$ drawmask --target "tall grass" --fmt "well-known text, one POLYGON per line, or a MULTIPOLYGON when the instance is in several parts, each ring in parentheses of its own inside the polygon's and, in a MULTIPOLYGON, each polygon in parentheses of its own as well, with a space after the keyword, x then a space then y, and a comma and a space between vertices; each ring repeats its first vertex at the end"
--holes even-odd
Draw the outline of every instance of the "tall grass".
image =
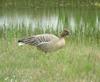
MULTIPOLYGON (((14 26, 12 25, 8 27, 4 25, 3 27, 0 27, 0 38, 3 38, 8 40, 8 41, 13 39, 14 38, 18 39, 19 38, 26 37, 38 34, 47 33, 51 33, 59 36, 60 32, 62 32, 62 28, 60 29, 61 28, 57 28, 57 30, 53 29, 53 27, 49 28, 51 27, 48 27, 44 29, 40 27, 37 27, 33 29, 31 25, 28 27, 27 28, 24 24, 22 25, 18 27, 19 26, 14 26)), ((66 28, 69 29, 70 33, 70 36, 69 37, 71 41, 75 41, 78 42, 76 41, 83 42, 92 43, 92 42, 98 45, 99 45, 100 41, 100 30, 96 29, 96 27, 90 28, 92 27, 84 27, 80 28, 80 26, 78 29, 78 26, 75 30, 75 32, 73 32, 70 28, 66 28)))
POLYGON ((27 45, 25 46, 19 47, 17 44, 17 40, 20 38, 31 36, 35 34, 46 33, 52 33, 57 35, 58 32, 56 30, 49 28, 45 29, 45 31, 42 29, 38 27, 33 30, 31 26, 27 29, 27 27, 23 25, 22 26, 24 27, 19 27, 19 28, 11 26, 9 28, 4 25, 4 27, 2 28, 0 28, 0 82, 27 82, 25 81, 32 82, 75 82, 100 82, 100 58, 99 54, 100 52, 100 43, 99 45, 100 40, 99 35, 100 35, 98 30, 90 31, 88 30, 92 30, 90 28, 86 29, 84 33, 83 33, 81 29, 76 29, 74 33, 72 32, 70 36, 67 38, 66 39, 66 47, 56 52, 46 54, 40 51, 33 47, 27 45))
MULTIPOLYGON (((27 27, 23 25, 19 26, 19 29, 17 26, 15 27, 12 25, 8 27, 7 28, 4 24, 3 28, 0 28, 0 82, 100 82, 100 46, 99 48, 100 44, 100 32, 94 28, 93 29, 89 28, 85 29, 83 33, 81 29, 81 28, 76 29, 75 32, 71 32, 71 30, 70 29, 71 35, 67 38, 66 39, 66 47, 56 52, 45 54, 43 52, 39 51, 35 48, 27 45, 25 46, 19 47, 17 44, 17 40, 24 37, 28 37, 33 35, 35 34, 48 33, 52 33, 58 35, 58 32, 55 30, 49 27, 44 30, 39 27, 34 28, 34 31, 31 26, 27 28, 27 27)), ((61 29, 59 27, 59 33, 61 29)))
MULTIPOLYGON (((67 1, 58 1, 54 0, 54 2, 51 1, 53 0, 43 0, 44 3, 49 3, 50 1, 50 4, 42 4, 42 1, 40 0, 32 5, 32 1, 30 0, 22 2, 19 3, 19 0, 15 2, 11 0, 5 2, 3 1, 1 6, 0 7, 10 9, 8 8, 13 9, 12 6, 15 8, 28 7, 35 7, 36 11, 39 7, 46 7, 48 6, 51 11, 51 7, 56 7, 60 6, 59 11, 55 11, 57 12, 59 16, 57 28, 55 29, 52 27, 47 26, 45 29, 38 25, 33 29, 31 23, 28 27, 23 24, 14 26, 14 25, 5 26, 7 25, 5 24, 1 27, 0 28, 0 82, 100 82, 100 33, 99 26, 100 28, 99 24, 97 29, 94 23, 92 25, 92 23, 95 18, 91 19, 87 18, 87 14, 85 17, 84 12, 80 12, 82 13, 80 17, 84 14, 84 20, 86 21, 90 21, 91 23, 89 26, 88 22, 83 24, 84 25, 79 25, 79 24, 76 26, 74 32, 71 28, 67 23, 68 23, 68 19, 65 14, 68 14, 67 11, 65 13, 65 8, 67 4, 72 5, 74 8, 78 4, 82 3, 81 6, 89 6, 86 4, 90 3, 90 5, 94 5, 89 0, 84 3, 83 2, 85 1, 79 2, 76 1, 78 0, 73 1, 75 0, 68 1, 68 3, 64 3, 67 1), (26 45, 24 46, 19 47, 17 44, 18 39, 26 37, 29 37, 33 35, 44 33, 51 33, 59 36, 59 33, 62 32, 62 26, 61 28, 59 23, 62 21, 65 29, 67 24, 69 27, 66 29, 69 29, 70 33, 69 37, 66 37, 66 46, 62 49, 55 52, 49 53, 46 54, 41 51, 37 50, 35 47, 26 45), (64 12, 60 11, 62 7, 63 5, 63 10, 64 12)), ((77 21, 80 21, 80 19, 78 15, 77 17, 77 21)), ((72 7, 73 11, 75 10, 72 7)), ((87 12, 85 11, 85 13, 89 13, 87 12)))
MULTIPOLYGON (((57 81, 64 82, 99 82, 100 80, 100 71, 99 73, 100 67, 100 57, 99 55, 100 51, 100 47, 98 47, 94 44, 83 44, 80 42, 74 42, 74 40, 72 41, 69 39, 66 40, 66 47, 62 49, 52 53, 48 53, 46 54, 40 51, 33 47, 27 45, 25 46, 19 47, 17 44, 17 39, 15 38, 14 40, 14 37, 12 42, 9 40, 3 39, 1 40, 0 38, 0 81, 3 82, 7 82, 11 81, 16 82, 27 82, 25 81, 32 82, 59 82, 57 81)), ((20 37, 22 37, 21 35, 20 37)), ((24 35, 23 36, 24 38, 24 35)))

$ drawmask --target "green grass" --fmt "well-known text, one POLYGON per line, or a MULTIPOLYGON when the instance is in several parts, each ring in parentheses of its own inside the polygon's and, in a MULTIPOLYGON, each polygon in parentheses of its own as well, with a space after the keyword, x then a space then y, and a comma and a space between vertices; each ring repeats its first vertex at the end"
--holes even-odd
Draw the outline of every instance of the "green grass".
POLYGON ((99 11, 99 7, 100 9, 99 3, 100 5, 99 0, 93 1, 88 0, 84 0, 80 2, 76 0, 47 0, 37 0, 39 1, 30 0, 24 1, 26 0, 14 0, 16 1, 10 0, 5 0, 0 3, 0 7, 2 11, 1 16, 6 16, 4 17, 11 15, 12 19, 14 14, 20 13, 20 14, 24 15, 23 13, 27 14, 27 15, 31 16, 32 14, 33 20, 35 16, 40 18, 45 15, 50 16, 48 15, 53 15, 53 14, 59 17, 58 22, 57 28, 56 30, 52 29, 55 27, 46 27, 45 31, 39 27, 42 25, 38 22, 38 24, 34 30, 32 28, 32 24, 30 24, 28 28, 24 25, 24 21, 23 20, 23 24, 14 26, 14 25, 5 26, 7 25, 5 23, 4 26, 0 26, 0 82, 100 82, 100 31, 99 26, 100 28, 99 21, 99 16, 100 18, 99 11), (21 38, 31 36, 35 34, 48 33, 52 33, 56 35, 60 35, 58 33, 62 31, 61 28, 61 24, 60 26, 61 21, 65 27, 68 26, 69 31, 70 29, 71 34, 66 40, 66 46, 62 49, 55 52, 45 54, 44 52, 38 50, 34 47, 26 45, 27 46, 21 46, 21 47, 17 45, 17 40, 21 38), (72 30, 70 25, 69 22, 69 18, 71 14, 75 19, 76 26, 74 31, 72 30), (96 17, 98 17, 97 22, 98 20, 97 27, 96 24, 96 17), (81 19, 82 17, 82 24, 80 23, 81 19))
MULTIPOLYGON (((44 32, 41 28, 35 28, 33 32, 31 27, 30 25, 29 29, 25 29, 28 27, 23 26, 23 29, 21 26, 18 30, 17 26, 15 27, 12 26, 8 28, 5 25, 4 28, 0 28, 0 82, 100 82, 100 42, 99 31, 95 30, 92 32, 90 28, 85 29, 85 31, 83 34, 80 29, 76 29, 75 33, 71 33, 71 35, 67 38, 66 39, 66 47, 65 47, 62 49, 55 52, 45 54, 45 53, 36 49, 35 47, 26 45, 27 46, 21 46, 21 47, 17 45, 17 40, 20 38, 31 36, 34 34, 39 34, 44 32)), ((46 34, 47 33, 52 33, 58 35, 59 29, 57 33, 54 29, 47 28, 45 31, 46 34)))
POLYGON ((26 8, 24 7, 31 8, 39 8, 44 7, 42 8, 46 7, 47 8, 54 7, 52 8, 57 7, 63 7, 70 6, 77 7, 77 6, 81 7, 85 6, 83 7, 89 7, 87 6, 93 7, 91 6, 96 7, 94 6, 99 7, 100 7, 100 3, 99 0, 94 1, 86 0, 79 2, 81 1, 75 0, 66 0, 68 1, 64 0, 63 1, 51 0, 41 0, 43 1, 39 0, 37 1, 29 0, 27 1, 23 0, 19 1, 21 0, 13 0, 15 1, 11 0, 5 0, 4 2, 3 0, 1 4, 0 2, 0 7, 7 8, 26 8))
POLYGON ((6 41, 4 38, 0 40, 0 82, 100 82, 100 47, 95 44, 96 43, 90 44, 86 44, 79 42, 75 42, 71 40, 70 39, 66 40, 66 47, 62 49, 55 52, 49 53, 46 54, 42 52, 31 46, 27 46, 29 45, 19 47, 17 44, 17 39, 19 38, 13 38, 13 40, 11 41, 6 41))

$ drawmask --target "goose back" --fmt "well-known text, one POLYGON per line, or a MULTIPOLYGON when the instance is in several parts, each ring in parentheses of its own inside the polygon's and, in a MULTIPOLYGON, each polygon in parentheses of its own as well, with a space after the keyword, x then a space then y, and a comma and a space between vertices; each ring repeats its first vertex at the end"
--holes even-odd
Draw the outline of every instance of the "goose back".
POLYGON ((48 44, 48 42, 57 40, 60 39, 56 36, 51 34, 42 34, 38 35, 35 35, 29 38, 22 39, 17 42, 23 42, 23 43, 32 45, 37 46, 48 44))

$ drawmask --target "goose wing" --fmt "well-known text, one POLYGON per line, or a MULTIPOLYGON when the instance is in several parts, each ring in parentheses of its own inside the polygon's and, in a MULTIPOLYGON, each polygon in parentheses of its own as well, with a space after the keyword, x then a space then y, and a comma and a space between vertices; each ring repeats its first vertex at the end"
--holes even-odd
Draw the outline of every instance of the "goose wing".
POLYGON ((33 41, 32 42, 33 45, 37 46, 41 45, 48 44, 48 42, 59 39, 57 36, 50 34, 44 34, 40 35, 36 35, 33 41))
POLYGON ((58 37, 52 34, 39 34, 41 35, 36 35, 29 38, 23 39, 18 41, 18 42, 22 42, 26 44, 35 45, 33 46, 38 46, 46 44, 48 44, 48 42, 59 39, 58 37))

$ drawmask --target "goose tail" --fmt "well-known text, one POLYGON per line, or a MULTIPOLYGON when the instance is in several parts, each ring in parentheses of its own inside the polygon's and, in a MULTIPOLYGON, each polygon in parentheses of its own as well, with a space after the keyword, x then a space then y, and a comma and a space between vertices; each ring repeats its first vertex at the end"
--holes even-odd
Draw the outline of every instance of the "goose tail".
POLYGON ((22 40, 18 40, 18 45, 21 46, 25 45, 24 41, 22 40))
POLYGON ((32 44, 34 42, 35 38, 36 37, 28 37, 30 38, 26 38, 18 40, 18 44, 19 46, 27 44, 32 44))

